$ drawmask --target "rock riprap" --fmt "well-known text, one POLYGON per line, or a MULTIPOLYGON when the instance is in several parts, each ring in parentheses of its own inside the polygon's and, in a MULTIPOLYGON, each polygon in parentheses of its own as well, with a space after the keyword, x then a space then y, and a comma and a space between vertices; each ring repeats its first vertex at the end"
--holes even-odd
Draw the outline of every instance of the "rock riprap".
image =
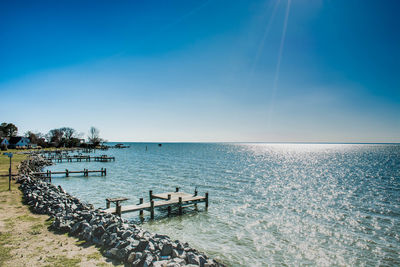
POLYGON ((92 205, 82 202, 77 198, 70 195, 61 188, 47 182, 31 177, 29 173, 38 171, 52 163, 37 155, 32 155, 29 159, 23 162, 19 168, 20 174, 18 179, 26 203, 31 206, 33 211, 40 214, 46 214, 53 218, 52 229, 68 233, 81 239, 100 246, 104 248, 106 257, 119 260, 129 266, 153 266, 157 267, 166 266, 170 267, 191 266, 224 266, 214 260, 210 259, 205 255, 178 240, 172 241, 168 236, 151 233, 115 215, 106 213, 99 209, 95 209, 92 205))

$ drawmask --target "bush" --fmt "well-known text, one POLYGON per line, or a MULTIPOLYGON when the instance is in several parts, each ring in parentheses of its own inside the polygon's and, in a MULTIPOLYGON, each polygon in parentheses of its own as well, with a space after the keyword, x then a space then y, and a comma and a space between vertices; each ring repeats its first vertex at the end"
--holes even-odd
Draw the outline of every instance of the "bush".
POLYGON ((1 151, 7 151, 7 145, 3 144, 1 146, 1 151))

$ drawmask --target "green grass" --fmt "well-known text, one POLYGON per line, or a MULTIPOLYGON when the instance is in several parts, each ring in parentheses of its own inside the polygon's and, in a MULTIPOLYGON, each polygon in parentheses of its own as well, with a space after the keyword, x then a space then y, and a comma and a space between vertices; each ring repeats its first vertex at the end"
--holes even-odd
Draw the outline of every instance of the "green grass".
POLYGON ((102 256, 99 252, 97 252, 87 255, 87 259, 89 260, 93 259, 95 260, 99 260, 103 257, 102 256))
POLYGON ((29 230, 29 234, 34 235, 41 234, 42 231, 44 227, 44 224, 38 223, 40 224, 35 224, 32 226, 30 232, 29 230))
POLYGON ((11 235, 10 233, 4 233, 0 232, 0 266, 5 266, 4 263, 5 262, 11 257, 10 252, 12 248, 12 247, 8 246, 10 245, 11 235))
POLYGON ((5 152, 10 153, 10 152, 14 154, 13 156, 12 159, 12 174, 17 174, 17 167, 21 162, 27 158, 27 155, 23 154, 15 154, 17 152, 21 152, 21 150, 11 149, 7 150, 9 151, 0 151, 0 175, 7 175, 9 172, 9 157, 2 154, 5 152))
POLYGON ((19 221, 29 222, 33 222, 40 221, 40 218, 35 217, 27 215, 23 214, 25 215, 18 216, 16 219, 19 221))
POLYGON ((65 256, 52 256, 54 257, 50 257, 46 258, 46 262, 50 264, 46 265, 44 266, 46 267, 77 267, 81 261, 82 260, 78 258, 74 259, 69 258, 65 256))

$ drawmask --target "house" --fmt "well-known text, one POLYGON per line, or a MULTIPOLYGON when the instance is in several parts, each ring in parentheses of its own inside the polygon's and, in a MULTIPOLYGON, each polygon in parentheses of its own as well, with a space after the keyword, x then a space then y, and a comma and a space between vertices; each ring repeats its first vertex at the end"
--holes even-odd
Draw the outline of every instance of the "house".
POLYGON ((30 139, 26 137, 12 137, 9 139, 9 143, 8 148, 18 148, 27 147, 30 143, 30 139))
POLYGON ((8 147, 9 146, 9 142, 8 142, 7 138, 0 138, 0 146, 4 146, 4 145, 8 147))

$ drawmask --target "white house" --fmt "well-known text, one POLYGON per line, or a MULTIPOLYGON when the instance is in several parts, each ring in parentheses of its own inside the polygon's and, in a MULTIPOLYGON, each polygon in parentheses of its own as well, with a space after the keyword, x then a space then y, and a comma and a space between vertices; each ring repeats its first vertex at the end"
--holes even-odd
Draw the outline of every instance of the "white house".
POLYGON ((10 148, 14 148, 27 147, 30 143, 30 142, 29 138, 25 137, 12 137, 9 139, 9 143, 8 147, 10 148))

